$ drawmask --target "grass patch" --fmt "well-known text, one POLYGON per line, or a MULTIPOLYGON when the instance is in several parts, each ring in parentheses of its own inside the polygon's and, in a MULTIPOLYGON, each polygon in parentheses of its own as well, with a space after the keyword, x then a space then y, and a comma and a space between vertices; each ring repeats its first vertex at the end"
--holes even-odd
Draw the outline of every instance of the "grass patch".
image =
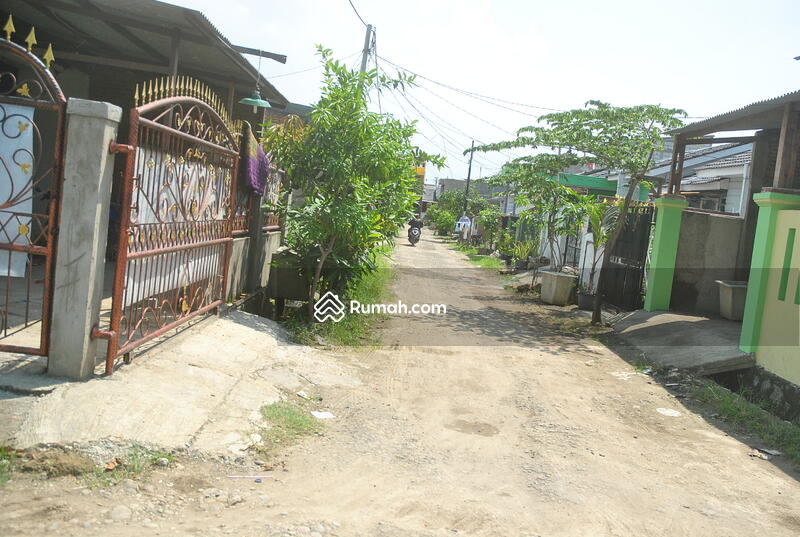
POLYGON ((174 455, 168 452, 159 450, 152 450, 137 446, 133 446, 124 458, 120 458, 112 470, 108 470, 104 467, 97 467, 83 475, 84 480, 90 488, 106 487, 116 484, 125 479, 135 479, 144 476, 155 466, 159 464, 162 459, 166 459, 170 464, 176 460, 174 455))
MULTIPOLYGON (((297 343, 309 345, 317 343, 319 337, 330 344, 343 346, 374 345, 381 343, 374 331, 376 322, 390 318, 385 314, 350 314, 347 309, 344 318, 338 323, 331 321, 308 325, 304 317, 305 311, 298 311, 286 320, 285 325, 292 335, 292 340, 297 343)), ((389 287, 396 275, 393 269, 389 266, 388 258, 382 257, 378 262, 378 269, 351 283, 346 294, 342 299, 347 307, 350 300, 356 300, 363 304, 385 303, 394 299, 389 287)))
POLYGON ((750 401, 744 396, 733 392, 707 379, 701 386, 695 389, 693 395, 699 401, 709 406, 722 418, 740 432, 758 436, 770 447, 776 448, 796 464, 800 464, 800 426, 780 419, 767 411, 758 404, 750 401))
POLYGON ((16 464, 19 457, 14 449, 7 446, 0 446, 0 487, 6 484, 10 480, 10 475, 16 464))
POLYGON ((305 408, 285 401, 280 401, 262 407, 261 412, 264 418, 270 422, 271 427, 261 431, 262 443, 258 450, 267 455, 272 454, 279 449, 295 443, 298 438, 316 433, 322 428, 320 422, 308 413, 305 408))
POLYGON ((498 258, 488 255, 484 255, 478 254, 478 249, 469 245, 461 243, 454 243, 450 245, 450 248, 460 252, 466 254, 470 262, 482 268, 493 270, 499 270, 505 267, 505 263, 498 258))

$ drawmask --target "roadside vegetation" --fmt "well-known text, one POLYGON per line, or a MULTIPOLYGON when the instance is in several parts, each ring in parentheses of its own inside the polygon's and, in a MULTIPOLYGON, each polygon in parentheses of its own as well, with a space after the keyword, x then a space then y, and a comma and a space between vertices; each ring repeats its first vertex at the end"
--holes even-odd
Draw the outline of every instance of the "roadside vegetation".
POLYGON ((322 430, 321 422, 309 414, 303 406, 294 404, 287 401, 280 401, 262 407, 261 412, 263 417, 270 423, 270 427, 261 431, 262 442, 255 450, 265 455, 272 455, 277 451, 296 442, 299 438, 317 433, 322 430))
POLYGON ((480 254, 478 248, 462 243, 451 243, 450 248, 466 254, 470 262, 482 268, 493 270, 499 270, 505 267, 505 264, 499 259, 493 256, 480 254))
POLYGON ((783 420, 768 412, 769 404, 763 401, 750 401, 747 392, 740 394, 731 391, 710 380, 704 379, 699 387, 694 390, 693 395, 698 401, 708 406, 726 422, 732 426, 736 431, 757 436, 770 447, 776 448, 796 465, 800 465, 800 425, 783 420))
POLYGON ((0 446, 0 487, 7 483, 10 478, 11 473, 18 460, 18 456, 16 452, 13 448, 6 446, 0 446))
POLYGON ((148 449, 140 446, 134 446, 129 449, 127 455, 110 461, 105 467, 94 466, 90 471, 83 474, 84 481, 90 488, 106 487, 116 484, 126 479, 136 479, 144 477, 155 467, 167 467, 176 460, 174 455, 168 451, 148 449))
POLYGON ((427 162, 437 166, 443 165, 443 158, 422 152, 410 142, 416 131, 415 124, 369 110, 369 95, 372 90, 402 91, 414 84, 414 77, 400 73, 393 78, 378 73, 375 69, 364 72, 353 70, 333 59, 331 50, 318 47, 324 69, 321 96, 305 124, 296 117, 284 122, 264 125, 263 143, 276 165, 285 170, 290 185, 300 191, 302 202, 270 208, 281 213, 287 223, 285 244, 293 254, 293 272, 300 274, 307 290, 307 309, 292 320, 295 325, 314 323, 313 309, 316 298, 330 291, 346 302, 355 293, 374 286, 374 278, 359 286, 358 282, 380 271, 380 260, 390 251, 385 246, 394 242, 398 228, 412 218, 421 187, 415 176, 414 167, 427 162))
MULTIPOLYGON (((380 343, 373 330, 379 322, 388 319, 387 315, 377 313, 373 314, 351 314, 346 308, 345 315, 341 321, 310 324, 306 322, 302 314, 291 315, 284 325, 289 329, 294 342, 309 345, 321 343, 343 346, 371 346, 380 343)), ((390 247, 385 247, 387 251, 381 253, 376 270, 368 273, 350 283, 344 295, 348 301, 355 300, 364 304, 385 303, 395 299, 389 287, 396 275, 388 261, 390 247)))

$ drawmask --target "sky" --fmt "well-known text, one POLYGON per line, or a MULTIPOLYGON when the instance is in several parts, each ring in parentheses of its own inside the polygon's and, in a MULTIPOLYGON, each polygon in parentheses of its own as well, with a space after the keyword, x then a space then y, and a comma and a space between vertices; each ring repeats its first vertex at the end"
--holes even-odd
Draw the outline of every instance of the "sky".
MULTIPOLYGON (((364 21, 375 26, 378 68, 392 75, 397 71, 388 61, 447 86, 493 98, 476 98, 424 79, 406 93, 373 94, 372 108, 418 122, 415 143, 427 152, 447 156, 447 168, 427 170, 426 182, 439 177, 467 177, 467 159, 462 153, 473 138, 480 143, 513 139, 517 129, 537 122, 535 117, 548 111, 581 107, 592 98, 618 105, 655 104, 685 109, 694 119, 712 116, 800 88, 800 39, 800 0, 672 0, 663 3, 644 0, 581 0, 559 1, 521 0, 351 0, 364 21)), ((313 104, 318 98, 322 74, 315 48, 320 43, 352 67, 358 67, 366 29, 347 0, 167 0, 172 3, 202 11, 232 43, 288 55, 286 65, 262 59, 261 71, 292 103, 313 104)), ((476 154, 472 178, 490 176, 516 152, 476 154)))

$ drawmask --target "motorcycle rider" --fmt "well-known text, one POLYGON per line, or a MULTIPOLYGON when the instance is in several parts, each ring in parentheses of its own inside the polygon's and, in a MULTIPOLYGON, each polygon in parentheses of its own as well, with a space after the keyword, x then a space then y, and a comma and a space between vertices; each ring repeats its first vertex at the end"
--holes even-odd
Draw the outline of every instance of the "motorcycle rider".
POLYGON ((412 230, 417 227, 418 230, 421 236, 421 228, 423 227, 423 223, 418 214, 416 214, 408 221, 409 229, 408 231, 409 239, 411 238, 412 230))

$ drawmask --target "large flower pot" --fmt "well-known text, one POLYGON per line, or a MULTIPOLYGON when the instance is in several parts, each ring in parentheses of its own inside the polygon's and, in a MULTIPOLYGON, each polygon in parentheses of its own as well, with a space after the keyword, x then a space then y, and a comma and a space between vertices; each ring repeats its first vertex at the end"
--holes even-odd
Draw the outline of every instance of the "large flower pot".
POLYGON ((541 296, 542 301, 549 304, 564 306, 568 304, 570 299, 571 291, 577 280, 577 277, 573 275, 548 271, 541 272, 542 277, 541 296))
POLYGON ((719 285, 720 301, 720 314, 722 317, 730 320, 739 321, 743 319, 743 315, 747 291, 747 281, 728 281, 718 280, 715 282, 719 285))

